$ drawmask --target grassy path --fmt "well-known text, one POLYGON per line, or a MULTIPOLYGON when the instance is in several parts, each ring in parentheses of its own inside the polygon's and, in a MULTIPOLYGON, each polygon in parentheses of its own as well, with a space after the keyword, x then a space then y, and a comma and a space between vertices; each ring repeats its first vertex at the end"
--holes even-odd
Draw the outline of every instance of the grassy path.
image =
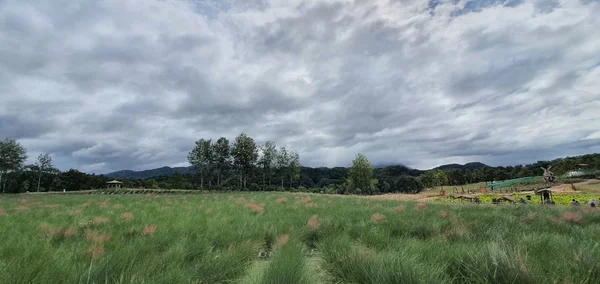
MULTIPOLYGON (((256 260, 252 265, 247 272, 243 278, 239 280, 238 284, 264 284, 263 280, 266 272, 273 260, 256 260)), ((321 269, 320 264, 321 259, 316 256, 311 256, 303 258, 305 262, 306 260, 307 268, 306 274, 308 283, 315 284, 325 284, 327 279, 326 272, 321 269)))

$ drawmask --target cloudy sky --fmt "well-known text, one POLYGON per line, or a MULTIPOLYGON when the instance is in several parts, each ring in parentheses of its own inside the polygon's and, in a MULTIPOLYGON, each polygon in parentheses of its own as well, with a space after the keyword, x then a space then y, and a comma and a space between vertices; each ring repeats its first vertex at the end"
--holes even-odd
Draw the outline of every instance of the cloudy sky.
POLYGON ((350 0, 340 1, 260 0, 78 0, 0 0, 0 138, 11 137, 21 142, 33 158, 41 152, 51 152, 56 166, 63 170, 73 167, 87 172, 106 173, 115 170, 187 165, 186 156, 198 138, 234 137, 244 131, 261 143, 269 139, 298 151, 304 166, 346 166, 361 151, 375 164, 401 163, 418 168, 430 168, 444 163, 479 161, 494 165, 510 165, 600 151, 600 0, 350 0))

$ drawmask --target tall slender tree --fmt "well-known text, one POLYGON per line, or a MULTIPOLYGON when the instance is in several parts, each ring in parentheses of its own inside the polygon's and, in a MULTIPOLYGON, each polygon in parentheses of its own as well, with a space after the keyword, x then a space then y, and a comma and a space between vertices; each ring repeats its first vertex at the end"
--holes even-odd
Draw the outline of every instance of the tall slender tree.
POLYGON ((43 153, 38 156, 36 163, 36 165, 38 168, 39 174, 38 172, 38 177, 37 192, 41 191, 40 190, 40 187, 42 174, 52 168, 52 159, 49 153, 43 153))
POLYGON ((246 189, 248 175, 254 166, 258 159, 258 150, 254 139, 250 137, 244 133, 242 133, 236 137, 232 150, 232 154, 234 163, 241 171, 241 177, 243 181, 243 189, 246 189))
POLYGON ((258 164, 262 167, 263 179, 263 188, 266 182, 265 180, 265 176, 269 177, 268 178, 268 185, 271 186, 272 168, 275 163, 275 160, 277 155, 277 151, 275 142, 271 141, 267 141, 261 148, 261 152, 262 154, 258 164))
POLYGON ((286 175, 288 171, 287 170, 289 165, 290 157, 286 146, 281 146, 277 154, 276 159, 276 168, 279 176, 281 180, 281 188, 283 191, 284 185, 284 180, 286 175))
POLYGON ((290 180, 290 188, 294 187, 293 186, 293 181, 299 179, 301 165, 299 161, 299 155, 296 151, 292 151, 289 156, 288 173, 290 180))
POLYGON ((2 179, 6 174, 15 171, 17 171, 22 168, 24 163, 27 158, 26 151, 24 147, 20 143, 13 139, 7 138, 0 142, 0 187, 4 193, 5 189, 4 183, 6 183, 6 178, 2 179))
POLYGON ((226 137, 220 137, 213 146, 214 155, 215 159, 215 164, 217 172, 217 185, 221 184, 223 174, 231 168, 231 151, 229 141, 226 137))
POLYGON ((201 189, 203 189, 204 182, 204 178, 208 177, 210 181, 210 175, 212 172, 214 165, 214 160, 213 149, 211 139, 201 139, 195 142, 196 146, 188 155, 188 160, 196 169, 199 172, 201 180, 201 189))

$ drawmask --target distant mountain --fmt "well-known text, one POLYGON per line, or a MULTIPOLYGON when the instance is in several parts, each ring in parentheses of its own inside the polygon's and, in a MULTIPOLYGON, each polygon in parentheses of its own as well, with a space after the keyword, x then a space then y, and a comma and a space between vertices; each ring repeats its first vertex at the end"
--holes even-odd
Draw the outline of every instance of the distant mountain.
POLYGON ((378 168, 383 168, 391 166, 401 166, 408 169, 414 169, 404 164, 400 163, 381 163, 379 164, 373 164, 373 168, 377 169, 378 168))
POLYGON ((146 179, 158 176, 164 175, 168 175, 176 173, 188 174, 189 173, 194 173, 195 171, 193 166, 185 167, 165 167, 160 168, 148 170, 138 171, 126 170, 118 171, 106 174, 106 176, 117 179, 126 179, 130 180, 135 179, 146 179))
POLYGON ((473 162, 462 165, 458 164, 449 164, 436 167, 434 170, 473 170, 486 167, 490 167, 489 166, 479 162, 473 162))
MULTIPOLYGON (((185 167, 168 167, 164 167, 141 171, 125 170, 117 171, 104 175, 115 179, 128 180, 142 180, 164 175, 170 175, 176 173, 187 174, 196 172, 195 171, 193 166, 185 167)), ((384 170, 389 173, 402 174, 407 174, 417 176, 423 172, 422 170, 414 169, 398 162, 394 164, 380 164, 374 165, 374 168, 379 171, 384 170)), ((454 164, 443 165, 435 168, 437 170, 448 170, 455 169, 472 170, 488 166, 482 163, 476 162, 472 163, 468 163, 464 165, 454 164)), ((302 168, 306 170, 310 168, 302 168)))

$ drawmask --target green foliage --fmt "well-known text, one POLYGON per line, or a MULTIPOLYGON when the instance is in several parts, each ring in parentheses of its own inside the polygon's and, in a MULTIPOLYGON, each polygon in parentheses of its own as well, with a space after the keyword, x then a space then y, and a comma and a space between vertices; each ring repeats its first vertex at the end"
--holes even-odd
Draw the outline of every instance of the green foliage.
POLYGON ((250 137, 244 133, 242 133, 234 139, 235 141, 231 152, 234 160, 234 165, 238 167, 241 170, 243 179, 243 188, 246 189, 247 179, 258 158, 258 150, 253 138, 250 137))
POLYGON ((348 174, 348 186, 350 190, 357 193, 364 192, 369 193, 375 189, 377 184, 377 180, 373 178, 373 170, 372 166, 365 155, 359 153, 353 162, 348 174))
POLYGON ((188 155, 188 159, 189 163, 193 165, 198 171, 201 177, 201 189, 204 185, 204 177, 208 177, 209 181, 215 168, 215 164, 216 156, 211 139, 201 139, 195 142, 196 145, 188 155))
POLYGON ((261 148, 261 152, 262 154, 258 162, 262 169, 263 173, 263 189, 267 184, 268 179, 268 186, 271 186, 271 179, 273 175, 272 169, 273 169, 277 155, 277 150, 275 142, 271 141, 267 141, 261 148))
POLYGON ((37 187, 37 191, 39 192, 40 191, 41 179, 43 173, 44 173, 53 167, 52 165, 52 161, 51 157, 49 153, 43 153, 38 156, 36 164, 37 168, 38 166, 39 173, 37 187))
POLYGON ((7 189, 5 185, 6 181, 6 176, 3 181, 3 176, 10 172, 18 171, 22 168, 24 163, 27 158, 26 151, 24 147, 20 143, 13 139, 6 139, 0 142, 0 188, 3 193, 7 189))
POLYGON ((220 137, 213 146, 214 157, 215 159, 215 164, 217 172, 217 185, 220 185, 223 176, 231 169, 232 163, 231 154, 231 150, 228 139, 224 137, 220 137))

